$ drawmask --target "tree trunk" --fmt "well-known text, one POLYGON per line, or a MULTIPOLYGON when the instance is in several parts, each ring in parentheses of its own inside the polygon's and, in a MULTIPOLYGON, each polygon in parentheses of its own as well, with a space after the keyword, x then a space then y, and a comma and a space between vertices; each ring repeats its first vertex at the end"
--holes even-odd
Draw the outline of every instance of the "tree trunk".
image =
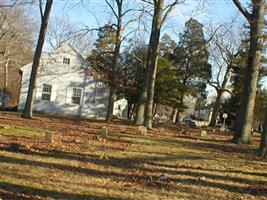
POLYGON ((213 107, 213 110, 211 118, 209 125, 209 126, 214 127, 216 124, 217 117, 220 110, 221 101, 222 91, 221 93, 220 89, 217 90, 217 95, 215 103, 213 107))
POLYGON ((121 39, 122 23, 122 2, 117 4, 118 8, 118 17, 116 34, 115 47, 113 60, 112 73, 111 77, 110 90, 108 106, 107 112, 106 119, 107 122, 111 121, 113 117, 113 113, 114 103, 116 99, 117 95, 117 78, 116 80, 117 75, 119 60, 121 43, 121 39))
POLYGON ((5 77, 4 82, 4 89, 3 87, 4 91, 5 92, 6 92, 8 84, 8 76, 9 78, 8 73, 9 59, 8 57, 7 59, 4 66, 5 77))
POLYGON ((263 131, 261 136, 261 140, 259 150, 259 155, 265 157, 267 157, 267 115, 266 113, 265 118, 263 126, 263 131))
POLYGON ((134 124, 137 125, 142 125, 144 124, 144 120, 145 104, 147 96, 147 92, 148 78, 146 78, 145 81, 145 83, 140 96, 138 100, 137 110, 136 113, 135 120, 134 124))
POLYGON ((246 75, 246 79, 239 115, 237 121, 237 125, 235 133, 233 140, 236 143, 251 143, 251 133, 253 118, 253 112, 254 110, 256 93, 259 74, 259 69, 261 57, 263 41, 263 30, 264 22, 265 4, 265 0, 253 0, 253 19, 250 23, 250 43, 248 59, 246 75))
POLYGON ((145 109, 146 105, 147 93, 147 89, 149 81, 148 67, 150 64, 150 59, 149 59, 151 55, 152 45, 152 35, 151 33, 150 38, 147 52, 147 56, 145 64, 145 71, 144 86, 141 92, 141 94, 138 100, 137 109, 136 113, 135 120, 134 124, 137 125, 144 125, 145 109))
POLYGON ((170 118, 171 123, 174 123, 175 119, 174 119, 176 115, 177 110, 174 106, 172 109, 172 111, 170 117, 170 118))
POLYGON ((154 103, 153 106, 153 117, 156 115, 157 111, 158 104, 154 103))
POLYGON ((159 46, 160 32, 162 23, 163 7, 163 1, 159 1, 155 3, 154 10, 154 11, 151 34, 151 54, 148 60, 150 60, 149 64, 147 67, 148 78, 147 95, 145 110, 145 120, 144 124, 148 129, 152 129, 153 113, 153 112, 154 90, 155 86, 157 67, 158 60, 159 46))
POLYGON ((108 105, 106 119, 107 123, 108 122, 112 120, 113 114, 114 103, 116 100, 116 87, 114 82, 113 81, 110 85, 110 91, 108 105))
POLYGON ((209 125, 209 126, 214 127, 216 125, 216 121, 218 114, 220 110, 221 103, 221 99, 227 83, 229 79, 230 74, 230 70, 232 66, 232 63, 230 63, 227 67, 223 80, 223 81, 221 85, 221 87, 216 88, 217 94, 216 100, 214 105, 212 114, 211 119, 209 125))
POLYGON ((36 88, 36 82, 39 65, 42 51, 48 24, 49 20, 49 18, 53 2, 53 0, 47 0, 44 15, 42 16, 42 20, 39 34, 38 41, 36 48, 34 57, 33 62, 30 79, 28 93, 26 102, 22 116, 24 118, 32 118, 33 99, 35 92, 36 88))
POLYGON ((180 115, 180 111, 178 109, 175 117, 174 124, 178 124, 179 123, 180 115))

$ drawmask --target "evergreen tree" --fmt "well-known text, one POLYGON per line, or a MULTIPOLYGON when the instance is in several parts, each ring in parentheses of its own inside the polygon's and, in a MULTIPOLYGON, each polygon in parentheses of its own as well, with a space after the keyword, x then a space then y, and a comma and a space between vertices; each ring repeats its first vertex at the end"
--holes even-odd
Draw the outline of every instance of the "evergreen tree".
POLYGON ((194 19, 190 19, 190 20, 186 22, 184 32, 180 36, 180 40, 177 47, 174 51, 172 58, 177 69, 176 68, 177 77, 181 85, 180 90, 181 94, 179 99, 181 108, 180 111, 184 110, 183 101, 185 96, 206 96, 206 90, 207 82, 211 77, 211 66, 208 62, 209 57, 209 53, 207 47, 207 42, 204 36, 203 25, 194 19))
POLYGON ((98 38, 94 44, 95 48, 93 49, 91 54, 87 57, 87 59, 90 63, 90 64, 101 78, 101 80, 105 82, 109 85, 112 80, 112 70, 111 65, 112 67, 112 61, 114 54, 114 50, 115 46, 114 42, 115 38, 115 30, 108 24, 102 27, 101 27, 98 33, 98 38))
POLYGON ((125 48, 123 55, 123 65, 122 63, 123 69, 123 81, 122 85, 123 85, 122 91, 124 95, 128 102, 128 118, 132 118, 133 113, 136 108, 138 101, 138 99, 141 93, 144 81, 145 68, 146 58, 147 47, 145 43, 143 42, 134 41, 129 44, 129 46, 125 48))

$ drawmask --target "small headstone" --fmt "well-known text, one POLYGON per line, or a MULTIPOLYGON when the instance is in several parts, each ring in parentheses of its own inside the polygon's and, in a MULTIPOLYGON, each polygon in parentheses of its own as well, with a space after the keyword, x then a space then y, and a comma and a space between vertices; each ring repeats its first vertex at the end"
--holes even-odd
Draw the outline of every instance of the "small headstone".
POLYGON ((201 137, 206 137, 207 135, 207 131, 202 130, 201 133, 201 137))
POLYGON ((82 143, 82 147, 87 148, 89 148, 91 145, 88 139, 87 139, 82 143))
POLYGON ((165 129, 162 127, 161 126, 160 131, 161 134, 164 133, 165 129))
POLYGON ((162 176, 158 179, 161 181, 167 181, 167 182, 171 181, 171 178, 166 176, 162 176))
POLYGON ((223 126, 220 127, 220 132, 224 132, 225 131, 225 127, 223 126))
POLYGON ((51 132, 46 132, 45 135, 45 143, 51 144, 52 142, 53 144, 53 138, 54 140, 53 133, 51 132))
POLYGON ((186 135, 187 131, 184 129, 182 129, 180 133, 186 135))
POLYGON ((126 128, 123 126, 120 127, 121 133, 125 133, 126 132, 126 128))
POLYGON ((102 127, 101 130, 101 135, 103 138, 107 138, 108 136, 108 129, 106 127, 102 127))
POLYGON ((143 126, 139 126, 139 130, 141 134, 142 135, 146 135, 147 133, 147 128, 143 126))
POLYGON ((216 129, 213 129, 214 134, 216 131, 216 129))

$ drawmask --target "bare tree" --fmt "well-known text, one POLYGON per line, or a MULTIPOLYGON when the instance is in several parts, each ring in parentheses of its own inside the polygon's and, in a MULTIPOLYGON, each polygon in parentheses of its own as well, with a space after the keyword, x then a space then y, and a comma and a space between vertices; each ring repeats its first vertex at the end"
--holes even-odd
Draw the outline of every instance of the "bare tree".
POLYGON ((171 12, 179 3, 183 2, 183 0, 174 0, 167 3, 163 0, 151 0, 149 1, 145 0, 141 0, 144 2, 149 4, 153 6, 153 16, 150 37, 148 51, 147 55, 146 72, 146 76, 144 85, 142 93, 139 99, 138 108, 136 116, 135 124, 139 125, 144 124, 148 129, 152 129, 153 111, 154 90, 157 70, 157 66, 159 50, 159 42, 161 30, 167 18, 171 12))
POLYGON ((57 48, 60 44, 64 43, 68 43, 76 49, 81 55, 86 56, 88 55, 92 47, 92 36, 93 30, 97 30, 97 28, 94 29, 80 26, 73 22, 69 18, 64 15, 63 17, 59 17, 51 18, 50 22, 49 23, 49 27, 46 38, 46 41, 53 50, 57 48))
MULTIPOLYGON (((0 7, 0 65, 3 70, 1 74, 4 78, 0 80, 1 86, 0 84, 0 89, 6 92, 8 85, 9 81, 11 80, 15 81, 15 76, 9 76, 10 67, 18 68, 28 63, 32 58, 33 53, 32 49, 34 41, 34 32, 35 24, 31 20, 26 14, 23 8, 11 7, 0 7)), ((11 90, 11 88, 8 89, 11 90)))
POLYGON ((116 74, 118 69, 120 52, 121 44, 122 40, 121 39, 122 27, 122 23, 123 17, 125 14, 125 12, 123 10, 123 4, 124 0, 115 0, 116 5, 117 9, 114 8, 109 1, 110 0, 105 0, 105 1, 108 5, 112 11, 116 19, 116 25, 115 42, 115 46, 113 58, 113 63, 111 76, 110 89, 109 99, 107 113, 106 117, 106 121, 111 121, 112 119, 114 103, 116 99, 116 94, 117 90, 116 83, 116 74))
POLYGON ((32 113, 33 103, 36 86, 36 82, 39 65, 40 60, 46 33, 50 15, 51 10, 53 2, 53 0, 47 0, 44 12, 43 13, 42 0, 39 0, 39 5, 41 17, 41 24, 40 31, 37 44, 33 61, 32 69, 30 77, 30 81, 29 86, 27 98, 25 107, 23 111, 22 117, 25 118, 32 118, 32 113))
POLYGON ((3 8, 10 8, 14 7, 18 5, 23 5, 31 3, 33 3, 36 1, 34 0, 10 0, 8 1, 4 0, 0 0, 0 7, 3 8))
POLYGON ((230 89, 226 86, 229 82, 232 66, 233 68, 234 63, 240 52, 238 47, 240 42, 240 38, 235 35, 240 33, 233 31, 233 24, 231 23, 229 24, 225 24, 222 28, 221 26, 221 31, 217 32, 214 36, 211 42, 210 46, 210 58, 213 63, 213 68, 214 74, 211 80, 208 81, 209 85, 213 87, 217 93, 213 108, 211 120, 209 126, 215 126, 217 117, 220 110, 221 103, 222 97, 225 92, 231 93, 230 89))
POLYGON ((134 16, 132 12, 133 11, 143 11, 138 9, 138 5, 137 4, 135 8, 128 6, 131 5, 128 0, 128 4, 124 4, 127 2, 123 0, 105 0, 106 3, 111 10, 113 15, 115 18, 115 23, 111 25, 115 33, 114 42, 114 50, 113 54, 111 70, 109 83, 110 89, 109 99, 107 113, 106 117, 106 121, 112 121, 114 103, 117 98, 118 86, 119 86, 118 73, 119 75, 121 70, 120 59, 120 52, 122 43, 130 34, 135 33, 138 29, 139 28, 135 29, 129 30, 129 25, 133 23, 134 22, 138 22, 140 19, 142 15, 134 16), (128 13, 132 14, 131 18, 127 20, 124 20, 124 19, 128 13))
POLYGON ((239 10, 248 22, 250 27, 250 44, 249 48, 247 65, 246 74, 246 79, 239 115, 237 120, 237 124, 233 141, 236 143, 250 143, 251 139, 251 133, 253 118, 253 112, 255 103, 257 84, 259 76, 259 72, 261 60, 263 45, 263 33, 265 9, 266 5, 265 0, 255 0, 251 1, 252 13, 251 13, 243 6, 239 0, 232 0, 235 5, 239 10))

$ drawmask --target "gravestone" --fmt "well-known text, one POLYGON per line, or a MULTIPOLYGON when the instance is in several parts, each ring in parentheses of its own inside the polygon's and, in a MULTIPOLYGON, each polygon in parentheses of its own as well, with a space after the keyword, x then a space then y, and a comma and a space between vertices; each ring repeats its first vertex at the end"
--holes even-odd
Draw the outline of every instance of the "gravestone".
POLYGON ((107 138, 108 136, 108 129, 106 127, 102 127, 101 130, 101 135, 103 138, 107 138))
POLYGON ((87 139, 83 141, 82 146, 84 148, 89 148, 91 145, 88 139, 87 139))
POLYGON ((161 126, 160 131, 161 134, 164 133, 165 129, 162 127, 161 126))
POLYGON ((54 134, 51 132, 46 132, 45 135, 45 139, 44 137, 45 143, 46 143, 50 144, 53 143, 54 138, 54 134))
POLYGON ((201 132, 201 137, 206 137, 207 135, 207 131, 203 130, 201 132))
POLYGON ((141 134, 142 135, 146 135, 147 133, 147 128, 143 126, 139 126, 139 130, 141 134))
POLYGON ((184 129, 182 129, 180 133, 186 135, 187 131, 184 129))
POLYGON ((121 133, 126 133, 126 128, 124 126, 120 126, 121 133))

